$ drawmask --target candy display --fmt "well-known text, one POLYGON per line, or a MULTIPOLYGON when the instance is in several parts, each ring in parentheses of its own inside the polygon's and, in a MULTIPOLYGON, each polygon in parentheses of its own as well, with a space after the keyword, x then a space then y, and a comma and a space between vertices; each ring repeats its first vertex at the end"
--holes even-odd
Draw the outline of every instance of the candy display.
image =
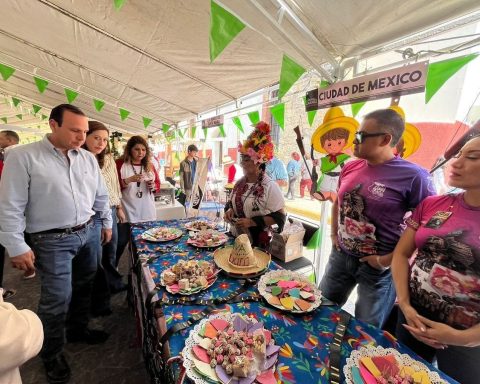
POLYGON ((347 359, 347 363, 344 367, 344 371, 346 383, 357 384, 438 384, 446 382, 439 377, 438 373, 430 371, 424 364, 411 358, 409 355, 401 354, 396 350, 391 348, 385 349, 381 347, 368 347, 352 352, 351 356, 347 359))
POLYGON ((216 225, 216 224, 207 220, 195 220, 197 221, 192 221, 185 224, 185 228, 190 231, 199 231, 211 229, 215 229, 216 225))
POLYGON ((294 313, 301 313, 310 312, 317 308, 321 302, 321 292, 307 278, 300 274, 294 272, 281 270, 271 271, 262 276, 258 284, 258 288, 260 293, 270 305, 280 309, 294 313))
POLYGON ((141 237, 145 240, 156 242, 164 242, 173 240, 180 237, 184 234, 180 229, 176 228, 162 227, 154 227, 142 233, 141 237))
POLYGON ((189 239, 188 239, 186 243, 200 248, 217 247, 227 242, 228 240, 228 236, 224 234, 214 230, 204 230, 197 232, 193 233, 189 239))
POLYGON ((275 384, 274 372, 280 348, 273 339, 270 331, 264 328, 263 323, 239 314, 224 313, 226 314, 214 315, 198 324, 190 334, 183 352, 188 376, 196 383, 213 382, 225 384, 235 382, 246 384, 256 383, 265 384, 275 384))
POLYGON ((186 260, 181 260, 172 267, 163 271, 160 276, 161 284, 165 286, 168 292, 173 293, 177 293, 185 295, 196 293, 209 287, 217 280, 217 274, 214 265, 207 261, 186 260))

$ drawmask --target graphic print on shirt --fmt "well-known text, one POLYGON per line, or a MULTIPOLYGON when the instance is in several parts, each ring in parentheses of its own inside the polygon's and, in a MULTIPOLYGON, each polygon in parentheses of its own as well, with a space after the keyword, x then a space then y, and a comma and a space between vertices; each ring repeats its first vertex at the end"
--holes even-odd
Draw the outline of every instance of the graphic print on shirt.
POLYGON ((340 210, 340 216, 339 231, 340 239, 344 247, 350 252, 360 256, 376 254, 377 250, 375 233, 376 229, 375 225, 369 222, 369 218, 364 215, 365 207, 365 202, 363 197, 359 194, 362 184, 358 184, 353 190, 344 193, 340 210))
POLYGON ((475 257, 472 247, 461 240, 468 234, 462 230, 457 230, 442 237, 436 236, 429 236, 424 246, 419 250, 411 273, 410 286, 411 296, 414 301, 428 309, 441 321, 457 328, 468 328, 480 322, 480 262, 479 254, 475 257))

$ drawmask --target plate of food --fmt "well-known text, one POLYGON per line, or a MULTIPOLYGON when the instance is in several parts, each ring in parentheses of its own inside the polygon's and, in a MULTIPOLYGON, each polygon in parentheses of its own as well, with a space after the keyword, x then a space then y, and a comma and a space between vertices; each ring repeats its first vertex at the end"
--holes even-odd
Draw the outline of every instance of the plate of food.
POLYGON ((174 240, 182 236, 183 234, 182 230, 177 228, 161 227, 153 227, 142 233, 141 238, 148 241, 157 242, 165 242, 169 241, 174 240))
POLYGON ((448 384, 445 380, 441 379, 438 373, 428 369, 426 365, 414 359, 410 356, 406 354, 402 354, 393 348, 373 347, 370 346, 361 348, 352 352, 343 368, 346 384, 364 383, 381 384, 397 383, 408 384, 448 384))
POLYGON ((196 232, 192 232, 188 240, 187 239, 187 244, 189 244, 199 248, 209 248, 221 246, 227 242, 229 238, 226 234, 211 229, 209 230, 203 230, 196 232))
POLYGON ((216 227, 216 223, 206 220, 195 220, 187 223, 183 226, 188 230, 191 231, 200 231, 204 230, 215 229, 216 227))
POLYGON ((160 284, 164 286, 168 292, 173 294, 190 295, 197 293, 210 287, 217 279, 219 270, 216 269, 213 263, 203 260, 181 260, 170 268, 163 271, 160 276, 160 284))
POLYGON ((274 374, 280 348, 273 339, 271 331, 265 328, 263 323, 237 313, 223 312, 204 319, 194 327, 187 339, 182 353, 187 376, 196 384, 218 383, 267 384, 277 384, 274 374))
POLYGON ((279 309, 293 313, 305 313, 313 311, 321 305, 321 293, 315 285, 310 282, 308 278, 298 273, 286 270, 276 270, 274 271, 269 271, 260 278, 258 285, 259 292, 269 304, 279 309))

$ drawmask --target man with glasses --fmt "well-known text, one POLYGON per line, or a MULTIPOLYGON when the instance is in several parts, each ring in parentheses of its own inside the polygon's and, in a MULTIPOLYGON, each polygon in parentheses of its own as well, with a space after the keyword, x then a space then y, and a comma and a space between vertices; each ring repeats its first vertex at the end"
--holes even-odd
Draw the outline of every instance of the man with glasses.
POLYGON ((404 131, 405 122, 394 110, 384 109, 369 113, 355 134, 354 147, 354 154, 358 159, 347 163, 341 172, 338 187, 338 199, 332 206, 332 250, 320 288, 324 296, 342 306, 347 300, 352 290, 358 285, 358 297, 355 309, 355 316, 359 319, 380 327, 384 324, 393 306, 396 296, 389 267, 391 263, 393 250, 401 234, 406 213, 414 209, 425 197, 434 194, 433 185, 427 170, 394 155, 394 149, 404 131))

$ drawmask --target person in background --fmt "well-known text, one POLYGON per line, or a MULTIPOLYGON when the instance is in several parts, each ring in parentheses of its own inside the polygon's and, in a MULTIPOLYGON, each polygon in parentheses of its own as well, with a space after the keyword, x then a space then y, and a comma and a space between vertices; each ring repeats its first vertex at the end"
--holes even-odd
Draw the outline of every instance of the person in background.
POLYGON ((310 195, 311 200, 313 200, 313 198, 310 194, 310 193, 312 186, 312 181, 309 172, 312 169, 313 163, 311 159, 309 154, 305 154, 305 161, 301 164, 300 183, 300 197, 304 199, 305 193, 305 188, 307 189, 308 195, 310 195))
POLYGON ((340 174, 338 190, 338 198, 333 205, 331 230, 332 249, 320 287, 324 296, 342 306, 347 300, 352 290, 357 286, 358 297, 355 307, 355 317, 378 327, 382 327, 391 312, 396 296, 390 269, 393 251, 404 227, 404 218, 407 212, 412 211, 425 197, 434 194, 431 178, 425 169, 394 155, 394 148, 403 133, 405 122, 394 110, 386 109, 372 112, 366 115, 359 129, 355 134, 354 147, 354 155, 359 159, 346 163, 340 174))
MULTIPOLYGON (((9 130, 4 130, 0 132, 0 181, 4 165, 4 161, 5 151, 8 148, 12 148, 18 144, 20 140, 19 136, 15 131, 9 130)), ((3 286, 3 278, 5 259, 5 248, 0 244, 0 288, 4 287, 3 286)), ((3 289, 3 299, 6 300, 16 295, 16 289, 3 289)), ((28 279, 29 278, 33 278, 35 275, 35 270, 25 272, 24 277, 28 279)))
POLYGON ((115 162, 109 150, 109 131, 105 125, 97 121, 88 121, 89 128, 83 148, 94 154, 97 160, 108 191, 113 223, 112 230, 112 237, 110 242, 102 244, 101 237, 102 219, 101 221, 98 211, 95 216, 95 222, 97 230, 98 242, 99 247, 98 252, 98 267, 94 282, 92 298, 92 316, 99 316, 111 314, 110 301, 110 295, 125 290, 127 285, 122 282, 122 277, 116 269, 116 253, 118 236, 117 223, 117 218, 120 223, 125 222, 125 215, 121 203, 121 191, 116 168, 115 162))
POLYGON ((288 176, 287 170, 284 164, 279 158, 273 157, 266 165, 265 171, 269 178, 276 182, 281 188, 287 186, 288 176))
POLYGON ((239 148, 244 176, 235 184, 229 200, 225 206, 224 220, 232 224, 231 231, 235 237, 243 233, 249 234, 253 246, 267 247, 270 240, 269 228, 276 224, 281 232, 286 221, 285 204, 280 188, 265 172, 265 163, 273 157, 273 147, 270 134, 270 126, 264 122, 259 122, 253 131, 239 148))
POLYGON ((130 239, 130 228, 132 223, 156 220, 156 212, 154 196, 155 191, 160 190, 160 184, 151 162, 151 156, 148 144, 144 138, 140 136, 132 136, 126 144, 122 158, 117 160, 117 164, 118 175, 122 189, 122 206, 124 210, 126 221, 118 224, 118 241, 116 255, 116 266, 118 266, 119 261, 130 239))
POLYGON ((427 361, 431 362, 436 359, 438 368, 462 384, 478 383, 480 375, 480 315, 479 299, 480 277, 480 136, 469 140, 460 151, 451 165, 449 177, 449 184, 454 187, 461 188, 464 192, 429 197, 419 204, 412 216, 407 221, 407 227, 393 253, 392 271, 397 293, 400 310, 396 335, 398 339, 427 361), (411 266, 409 260, 416 252, 416 256, 411 266))
POLYGON ((197 161, 198 148, 194 144, 190 144, 187 148, 187 155, 185 159, 180 163, 179 173, 180 179, 180 186, 181 190, 185 193, 187 201, 189 200, 192 192, 193 185, 195 178, 196 169, 197 161))
POLYGON ((287 166, 288 180, 288 189, 287 194, 284 196, 292 201, 294 198, 294 194, 295 186, 301 171, 300 156, 296 151, 291 154, 292 159, 288 162, 287 166))
POLYGON ((230 156, 224 156, 223 158, 223 162, 222 162, 224 166, 229 165, 227 173, 227 184, 229 184, 233 183, 237 181, 241 178, 243 177, 243 170, 241 166, 237 164, 236 163, 230 156))
POLYGON ((88 119, 81 110, 71 104, 62 104, 52 109, 49 120, 51 132, 41 141, 16 147, 7 153, 0 189, 0 243, 6 247, 13 267, 24 271, 37 268, 41 279, 41 290, 38 314, 44 327, 45 337, 41 355, 49 382, 64 383, 69 381, 71 372, 63 352, 66 328, 66 341, 96 344, 105 342, 109 335, 105 332, 88 328, 93 280, 97 269, 97 235, 93 221, 94 212, 99 212, 103 222, 102 236, 105 242, 110 241, 112 223, 108 195, 97 161, 93 155, 81 148, 88 132, 88 119), (24 230, 31 246, 27 245, 24 236, 24 230))
MULTIPOLYGON (((41 321, 35 313, 27 309, 17 310, 12 304, 3 302, 3 294, 0 298, 0 363, 0 383, 5 384, 22 384, 19 367, 27 361, 37 355, 41 349, 44 338, 43 329, 41 321)), ((2 288, 0 288, 0 293, 2 293, 2 288)))

